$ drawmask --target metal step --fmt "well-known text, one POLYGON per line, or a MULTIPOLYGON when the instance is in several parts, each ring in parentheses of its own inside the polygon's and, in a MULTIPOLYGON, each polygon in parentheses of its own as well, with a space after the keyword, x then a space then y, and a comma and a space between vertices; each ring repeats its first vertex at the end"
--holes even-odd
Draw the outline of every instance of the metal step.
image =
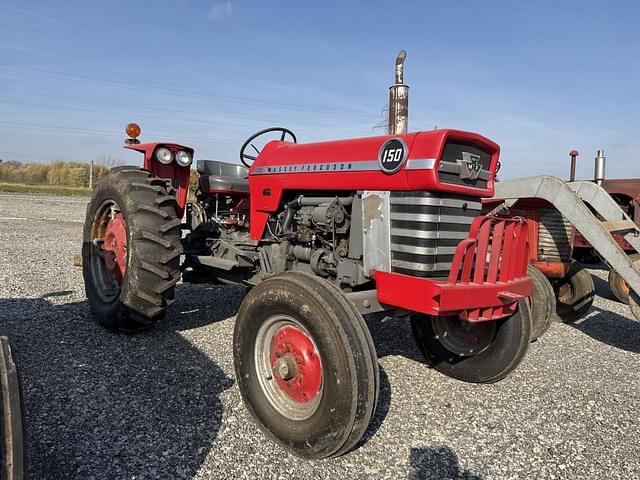
POLYGON ((601 186, 588 182, 575 182, 567 183, 555 177, 547 176, 538 176, 495 182, 495 197, 507 200, 506 204, 511 207, 518 199, 531 198, 538 198, 546 200, 564 216, 585 238, 593 247, 604 261, 623 278, 636 293, 640 295, 640 272, 634 267, 633 262, 612 236, 612 232, 623 231, 625 240, 640 254, 640 230, 601 186), (604 222, 597 218, 587 204, 604 219, 604 222))

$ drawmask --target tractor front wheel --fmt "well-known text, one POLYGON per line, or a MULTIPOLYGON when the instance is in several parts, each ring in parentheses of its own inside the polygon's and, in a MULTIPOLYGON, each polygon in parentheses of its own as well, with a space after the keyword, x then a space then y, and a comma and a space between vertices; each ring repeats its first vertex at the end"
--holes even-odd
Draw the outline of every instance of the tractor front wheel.
POLYGON ((593 280, 589 272, 576 263, 572 263, 569 268, 567 274, 561 279, 554 283, 554 289, 556 293, 557 305, 556 311, 562 322, 569 323, 573 322, 581 318, 588 312, 592 305, 595 297, 595 288, 593 280))
MULTIPOLYGON (((608 276, 608 283, 611 291, 619 302, 629 304, 630 287, 627 283, 615 270, 611 269, 608 276)), ((633 262, 637 264, 640 260, 640 254, 633 254, 629 256, 633 262)))
POLYGON ((516 368, 525 355, 530 342, 531 328, 531 315, 529 307, 525 301, 521 301, 517 312, 504 319, 473 323, 458 317, 439 317, 421 314, 415 314, 411 316, 412 331, 417 344, 431 366, 442 373, 453 378, 467 382, 478 383, 492 383, 501 380, 516 368))
POLYGON ((182 250, 180 238, 180 221, 177 217, 175 197, 168 193, 165 181, 151 176, 151 172, 135 167, 119 167, 109 171, 99 182, 88 205, 83 232, 83 273, 87 298, 97 321, 108 328, 135 331, 145 328, 164 315, 167 307, 175 295, 175 286, 179 278, 179 261, 182 250))
POLYGON ((234 334, 234 361, 238 385, 247 409, 264 432, 294 454, 303 458, 318 459, 341 455, 354 447, 364 434, 375 409, 378 386, 378 365, 370 334, 362 317, 340 291, 321 278, 298 272, 288 272, 264 280, 249 292, 237 313, 234 334))

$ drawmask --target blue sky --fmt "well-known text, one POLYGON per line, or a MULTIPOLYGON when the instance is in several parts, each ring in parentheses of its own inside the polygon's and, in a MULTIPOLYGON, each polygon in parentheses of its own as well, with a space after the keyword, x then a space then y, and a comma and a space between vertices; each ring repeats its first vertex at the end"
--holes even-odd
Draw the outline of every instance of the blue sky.
POLYGON ((501 144, 504 177, 543 174, 567 176, 569 149, 580 149, 578 174, 590 178, 596 148, 606 149, 608 177, 640 177, 640 2, 417 1, 413 2, 197 1, 193 0, 121 1, 0 1, 0 158, 28 161, 47 161, 60 158, 87 161, 111 157, 130 164, 140 161, 134 153, 122 150, 123 126, 132 120, 142 124, 143 140, 172 140, 196 147, 196 157, 235 161, 242 140, 258 129, 281 124, 294 130, 301 141, 370 136, 381 121, 397 51, 407 49, 406 80, 410 87, 410 130, 453 127, 478 132, 501 144))

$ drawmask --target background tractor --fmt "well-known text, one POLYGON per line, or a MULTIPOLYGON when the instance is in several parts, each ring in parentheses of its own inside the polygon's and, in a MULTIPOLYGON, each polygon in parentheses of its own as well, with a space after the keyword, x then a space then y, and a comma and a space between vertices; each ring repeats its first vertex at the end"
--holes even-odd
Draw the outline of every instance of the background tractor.
MULTIPOLYGON (((606 159, 604 150, 598 150, 595 157, 593 182, 602 187, 623 211, 636 225, 640 225, 640 179, 606 179, 606 159)), ((600 261, 597 250, 578 232, 574 237, 574 257, 582 262, 591 263, 600 261)), ((629 295, 630 289, 627 283, 615 270, 611 269, 608 278, 609 287, 616 298, 623 303, 629 303, 629 295)), ((640 260, 640 256, 632 245, 626 240, 624 235, 620 233, 615 233, 614 238, 621 248, 630 254, 634 261, 640 260)), ((573 149, 570 153, 571 163, 570 183, 575 181, 575 174, 578 151, 573 149)))
MULTIPOLYGON (((378 357, 363 314, 380 312, 409 318, 416 342, 433 368, 447 375, 467 382, 488 383, 503 379, 521 362, 532 339, 547 329, 554 296, 543 275, 533 275, 535 321, 531 316, 530 220, 508 211, 513 206, 507 182, 495 182, 500 153, 498 144, 478 134, 449 129, 407 133, 408 88, 403 81, 404 51, 396 60, 396 82, 390 89, 389 135, 300 145, 292 131, 279 126, 254 133, 240 148, 240 164, 197 160, 198 186, 195 202, 186 203, 193 149, 173 143, 139 143, 140 127, 128 125, 126 147, 144 154, 144 167, 116 167, 101 179, 88 206, 83 234, 83 271, 88 299, 97 321, 109 328, 136 331, 147 328, 164 315, 174 298, 177 280, 243 285, 249 290, 236 315, 233 348, 237 383, 248 410, 265 433, 301 458, 326 458, 350 451, 363 435, 375 410, 379 386, 378 357), (505 185, 495 211, 483 213, 482 199, 491 199, 500 185, 505 185)), ((640 292, 640 280, 622 268, 633 289, 640 292)))

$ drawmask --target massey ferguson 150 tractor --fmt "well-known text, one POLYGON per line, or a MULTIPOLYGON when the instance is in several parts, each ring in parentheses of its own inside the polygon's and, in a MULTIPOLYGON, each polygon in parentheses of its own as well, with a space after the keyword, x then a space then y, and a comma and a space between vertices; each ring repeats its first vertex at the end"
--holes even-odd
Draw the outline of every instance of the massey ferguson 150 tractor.
MULTIPOLYGON (((172 143, 139 143, 140 128, 130 123, 125 147, 144 153, 144 167, 116 167, 101 179, 88 206, 83 236, 83 271, 87 295, 97 321, 110 328, 133 331, 146 328, 166 313, 179 279, 238 284, 250 288, 236 316, 233 344, 236 381, 248 410, 265 433, 302 458, 325 458, 351 450, 362 437, 375 410, 379 381, 375 347, 362 314, 377 312, 409 317, 415 339, 431 365, 444 374, 467 382, 495 382, 507 376, 522 361, 533 334, 529 300, 533 281, 526 275, 530 258, 528 221, 517 215, 483 215, 481 201, 494 195, 499 145, 478 134, 448 129, 406 134, 408 88, 403 82, 403 54, 396 62, 396 84, 390 88, 390 135, 298 145, 295 135, 286 128, 269 128, 250 137, 240 149, 241 164, 198 160, 199 185, 194 203, 187 203, 193 149, 172 143), (277 139, 264 143, 264 137, 276 133, 277 139)), ((511 192, 504 190, 501 211, 508 211, 511 192)), ((537 297, 544 307, 550 298, 537 297)), ((640 286, 639 275, 629 283, 640 286)))

